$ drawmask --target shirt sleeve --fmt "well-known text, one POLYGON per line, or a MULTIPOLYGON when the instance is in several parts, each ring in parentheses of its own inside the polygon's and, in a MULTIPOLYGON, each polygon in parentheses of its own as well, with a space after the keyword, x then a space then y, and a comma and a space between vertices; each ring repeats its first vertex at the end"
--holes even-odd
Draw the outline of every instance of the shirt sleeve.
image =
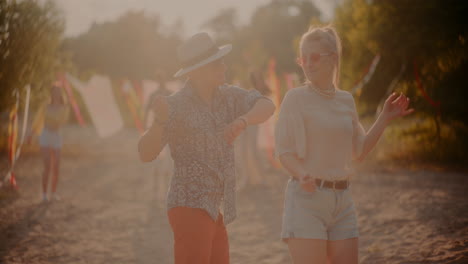
POLYGON ((306 154, 306 135, 303 117, 298 104, 294 97, 297 97, 290 93, 294 90, 287 93, 281 105, 279 116, 275 129, 275 153, 277 158, 286 153, 294 153, 299 159, 304 159, 306 154))
POLYGON ((364 128, 360 122, 358 113, 357 112, 354 100, 352 97, 352 104, 353 110, 352 114, 353 134, 352 140, 353 154, 353 159, 357 159, 362 155, 364 143, 366 136, 366 132, 364 128))
POLYGON ((270 100, 270 99, 262 95, 259 91, 255 90, 247 90, 239 87, 233 86, 229 86, 225 88, 227 89, 228 95, 234 97, 235 107, 235 117, 241 116, 247 113, 251 109, 252 109, 256 102, 260 99, 265 99, 270 100))
POLYGON ((163 131, 162 135, 163 145, 167 144, 170 140, 170 136, 173 135, 177 125, 176 116, 177 100, 174 100, 174 97, 169 96, 168 98, 167 96, 168 110, 168 119, 163 125, 163 131))

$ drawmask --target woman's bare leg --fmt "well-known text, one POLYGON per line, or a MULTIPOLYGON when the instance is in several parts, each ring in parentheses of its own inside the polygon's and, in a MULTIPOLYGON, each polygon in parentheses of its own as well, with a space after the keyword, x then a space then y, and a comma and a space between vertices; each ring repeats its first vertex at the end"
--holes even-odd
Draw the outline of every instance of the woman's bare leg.
POLYGON ((56 192, 57 184, 58 184, 60 165, 60 149, 53 149, 52 151, 53 155, 52 164, 52 170, 53 174, 52 179, 52 183, 51 190, 54 195, 56 192))
POLYGON ((288 242, 289 251, 292 258, 294 264, 327 264, 327 241, 319 239, 289 239, 288 242))
POLYGON ((44 199, 46 198, 48 186, 48 182, 50 170, 51 160, 51 149, 47 147, 41 147, 41 151, 43 160, 43 164, 42 183, 42 193, 45 197, 43 197, 44 199))
POLYGON ((328 241, 328 258, 330 264, 358 264, 358 238, 351 238, 349 239, 334 241, 328 241))

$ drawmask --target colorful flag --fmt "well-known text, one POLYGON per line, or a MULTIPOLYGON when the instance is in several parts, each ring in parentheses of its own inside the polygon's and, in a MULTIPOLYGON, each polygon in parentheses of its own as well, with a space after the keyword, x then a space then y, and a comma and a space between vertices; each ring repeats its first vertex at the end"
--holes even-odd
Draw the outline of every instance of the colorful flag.
POLYGON ((144 99, 143 89, 140 81, 133 81, 133 87, 136 97, 138 101, 138 105, 143 105, 144 99))
POLYGON ((73 92, 68 81, 66 77, 66 75, 62 74, 60 76, 62 87, 65 88, 66 92, 68 96, 68 99, 73 110, 78 123, 81 127, 84 127, 85 126, 85 122, 82 116, 81 112, 77 103, 74 97, 73 92))
POLYGON ((281 92, 280 81, 276 74, 276 60, 273 58, 271 58, 268 65, 268 82, 269 86, 272 91, 273 100, 275 104, 275 105, 279 106, 281 102, 281 92))
POLYGON ((126 80, 127 81, 124 81, 121 87, 121 90, 126 103, 129 109, 135 124, 135 126, 140 133, 141 135, 144 131, 144 128, 141 119, 141 115, 137 104, 134 96, 135 94, 131 84, 130 81, 126 80))
POLYGON ((146 108, 149 102, 149 101, 151 94, 152 94, 159 89, 160 84, 154 81, 150 80, 143 80, 142 82, 143 98, 143 102, 142 104, 144 108, 146 108))
POLYGON ((420 91, 422 93, 423 97, 430 105, 436 109, 437 113, 437 115, 440 115, 441 114, 440 105, 441 107, 441 102, 439 101, 435 101, 428 95, 423 87, 422 82, 420 78, 419 73, 417 66, 416 60, 413 61, 414 70, 414 74, 417 85, 417 87, 420 91))
POLYGON ((286 73, 285 72, 284 77, 286 81, 287 88, 288 90, 292 89, 298 85, 294 82, 296 81, 295 74, 293 73, 286 73))
POLYGON ((361 78, 356 81, 351 90, 351 93, 354 94, 358 93, 359 94, 364 85, 369 81, 374 73, 377 66, 379 62, 381 57, 378 53, 373 59, 369 65, 364 72, 361 78))
MULTIPOLYGON (((260 131, 263 131, 259 135, 263 138, 266 149, 267 156, 270 163, 274 168, 279 168, 280 166, 274 155, 274 144, 275 146, 274 137, 274 127, 276 123, 278 117, 279 107, 277 109, 275 115, 265 122, 260 126, 260 131)), ((271 98, 275 105, 280 106, 282 99, 280 81, 276 74, 276 60, 273 58, 271 58, 268 65, 268 84, 272 92, 271 98)), ((261 139, 258 141, 261 142, 261 139)))
POLYGON ((29 116, 29 108, 30 96, 30 92, 31 88, 29 84, 25 87, 26 93, 25 106, 24 110, 23 119, 22 129, 20 141, 18 148, 16 152, 15 159, 16 160, 18 159, 21 153, 21 150, 24 143, 27 129, 27 125, 29 116))
MULTIPOLYGON (((9 169, 6 176, 5 175, 4 182, 9 181, 12 187, 16 189, 18 188, 17 185, 15 175, 13 170, 15 162, 17 157, 16 153, 17 149, 18 123, 18 119, 19 97, 19 92, 15 91, 16 102, 11 110, 9 115, 8 134, 8 153, 9 169)), ((4 183, 2 182, 0 186, 4 183)))

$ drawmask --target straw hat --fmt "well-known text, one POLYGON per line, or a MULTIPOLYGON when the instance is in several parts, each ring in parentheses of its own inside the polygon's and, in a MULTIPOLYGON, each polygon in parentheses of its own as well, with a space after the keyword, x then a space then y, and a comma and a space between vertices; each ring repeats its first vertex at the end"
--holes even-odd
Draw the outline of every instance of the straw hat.
POLYGON ((228 54, 232 49, 232 45, 230 44, 219 47, 216 46, 212 38, 206 33, 202 32, 194 35, 178 48, 177 53, 179 60, 181 63, 182 68, 175 73, 174 77, 176 78, 207 64, 216 60, 228 54))

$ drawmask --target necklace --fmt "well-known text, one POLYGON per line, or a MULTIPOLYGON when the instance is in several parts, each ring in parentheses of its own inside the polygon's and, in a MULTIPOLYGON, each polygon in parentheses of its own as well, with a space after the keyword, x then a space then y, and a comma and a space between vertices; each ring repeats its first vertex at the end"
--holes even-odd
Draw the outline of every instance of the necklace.
POLYGON ((320 89, 310 83, 308 83, 308 87, 315 92, 322 96, 330 99, 334 97, 336 93, 336 90, 333 85, 332 88, 324 89, 320 89))

